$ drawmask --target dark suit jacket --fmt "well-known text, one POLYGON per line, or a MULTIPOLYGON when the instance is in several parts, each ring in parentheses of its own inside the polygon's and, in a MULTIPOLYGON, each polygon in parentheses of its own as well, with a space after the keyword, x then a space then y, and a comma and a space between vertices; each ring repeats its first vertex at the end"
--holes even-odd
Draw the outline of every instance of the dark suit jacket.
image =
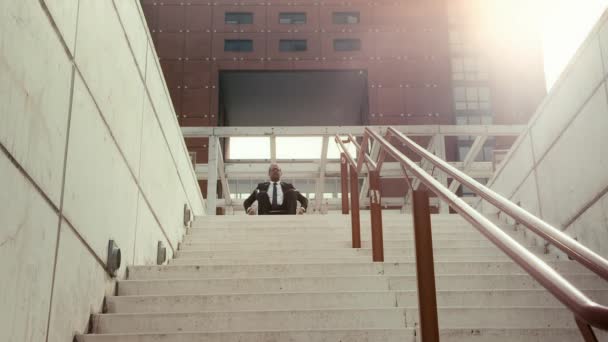
MULTIPOLYGON (((256 201, 258 192, 267 192, 271 182, 265 182, 263 183, 259 183, 249 197, 244 201, 244 205, 245 211, 256 201)), ((297 193, 297 199, 301 204, 301 206, 307 209, 308 203, 307 198, 300 193, 292 184, 284 182, 280 182, 283 193, 285 193, 290 190, 295 190, 297 193)))

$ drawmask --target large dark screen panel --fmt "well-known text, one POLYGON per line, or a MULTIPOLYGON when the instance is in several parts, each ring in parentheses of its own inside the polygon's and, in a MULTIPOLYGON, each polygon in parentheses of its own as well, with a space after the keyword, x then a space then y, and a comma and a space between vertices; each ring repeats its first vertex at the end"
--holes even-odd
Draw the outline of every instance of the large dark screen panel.
POLYGON ((359 70, 343 71, 226 71, 220 73, 220 123, 229 126, 328 126, 363 125, 368 113, 367 84, 367 73, 359 70))

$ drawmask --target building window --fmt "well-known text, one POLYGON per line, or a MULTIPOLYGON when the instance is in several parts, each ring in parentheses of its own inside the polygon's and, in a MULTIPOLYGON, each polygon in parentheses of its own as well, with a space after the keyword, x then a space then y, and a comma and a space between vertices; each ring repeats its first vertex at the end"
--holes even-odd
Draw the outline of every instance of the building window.
POLYGON ((252 52, 253 50, 253 41, 251 40, 245 40, 238 39, 234 40, 225 40, 224 43, 224 51, 235 52, 252 52))
POLYGON ((471 57, 456 57, 452 59, 452 76, 453 80, 458 81, 483 81, 488 80, 488 73, 487 68, 485 64, 481 58, 471 57))
POLYGON ((334 12, 333 15, 333 24, 358 24, 360 21, 360 16, 359 12, 334 12))
POLYGON ((280 51, 283 52, 297 52, 306 51, 307 49, 307 41, 305 40, 280 40, 279 47, 280 51))
POLYGON ((305 12, 291 12, 287 13, 280 13, 279 16, 279 23, 282 24, 306 24, 307 17, 305 12))
POLYGON ((225 24, 253 24, 253 13, 249 12, 226 12, 225 15, 225 24))
POLYGON ((490 109, 490 91, 488 87, 454 87, 454 99, 455 107, 456 111, 486 111, 490 109))
POLYGON ((333 42, 335 52, 336 51, 357 51, 361 49, 361 43, 360 39, 335 39, 333 42))

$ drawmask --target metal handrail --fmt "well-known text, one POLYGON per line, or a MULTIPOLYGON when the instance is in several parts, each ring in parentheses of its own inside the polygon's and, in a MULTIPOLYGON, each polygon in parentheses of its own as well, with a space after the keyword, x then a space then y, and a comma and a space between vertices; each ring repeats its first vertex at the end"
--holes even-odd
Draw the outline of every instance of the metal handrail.
MULTIPOLYGON (((408 158, 384 138, 366 127, 364 135, 372 138, 390 155, 394 158, 438 196, 447 202, 455 210, 512 259, 576 315, 577 321, 581 320, 590 325, 601 329, 608 330, 608 308, 593 301, 543 261, 508 235, 483 215, 474 209, 408 158)), ((453 172, 452 168, 443 161, 436 158, 429 158, 436 166, 449 173, 462 183, 468 187, 477 183, 478 187, 470 187, 474 192, 481 185, 460 172, 453 172)), ((389 128, 390 132, 415 151, 423 150, 420 146, 403 136, 395 130, 389 128)), ((483 195, 492 196, 492 192, 487 191, 483 195)), ((422 153, 423 157, 427 157, 427 153, 422 153)))
POLYGON ((441 159, 420 146, 403 134, 395 129, 389 127, 388 132, 397 139, 423 158, 425 158, 438 168, 442 170, 468 188, 526 227, 533 231, 550 242, 562 251, 604 279, 608 281, 608 261, 556 228, 552 226, 485 186, 476 181, 464 173, 441 159))

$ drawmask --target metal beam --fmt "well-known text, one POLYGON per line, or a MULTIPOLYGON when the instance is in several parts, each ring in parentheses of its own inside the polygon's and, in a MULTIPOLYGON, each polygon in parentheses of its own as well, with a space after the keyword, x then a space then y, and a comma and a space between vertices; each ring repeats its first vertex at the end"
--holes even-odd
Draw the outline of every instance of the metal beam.
MULTIPOLYGON (((184 138, 207 137, 212 136, 227 137, 268 136, 330 136, 352 134, 362 136, 366 126, 327 126, 315 127, 317 126, 297 127, 292 127, 181 127, 184 138)), ((393 127, 397 130, 409 136, 432 136, 437 134, 441 134, 445 136, 476 136, 480 135, 497 136, 519 136, 525 129, 526 125, 417 125, 415 126, 370 126, 371 129, 377 132, 384 132, 389 127, 393 127)))
MULTIPOLYGON (((478 136, 474 141, 470 149, 465 157, 463 161, 463 165, 461 169, 468 174, 472 164, 477 157, 479 153, 483 147, 488 137, 486 136, 478 136)), ((461 183, 454 179, 449 186, 449 190, 452 192, 456 192, 461 183)))
POLYGON ((317 180, 317 183, 315 197, 315 208, 314 208, 316 212, 320 212, 322 203, 322 199, 324 191, 325 185, 325 180, 327 161, 327 157, 329 142, 329 136, 324 136, 322 141, 321 158, 319 168, 319 176, 317 180))
MULTIPOLYGON (((369 177, 365 177, 362 185, 360 191, 359 199, 362 204, 367 196, 367 194, 369 187, 369 177)), ((370 157, 377 162, 380 152, 379 144, 378 143, 374 141, 371 146, 370 157)), ((361 177, 363 173, 364 175, 363 168, 360 173, 361 177)), ((383 176, 383 174, 380 175, 383 176)), ((384 166, 383 169, 385 168, 384 166)))
MULTIPOLYGON (((241 179, 252 179, 265 178, 268 171, 268 163, 264 161, 256 163, 238 163, 224 162, 225 177, 230 180, 241 179)), ((303 162, 290 162, 280 163, 285 178, 296 179, 318 179, 320 169, 318 163, 309 161, 303 162)), ((475 162, 470 165, 467 173, 472 177, 477 178, 489 178, 493 173, 492 162, 475 162)), ((385 162, 381 174, 381 178, 397 178, 402 177, 399 163, 393 162, 385 162)), ((328 160, 325 165, 325 178, 332 177, 339 177, 340 173, 340 165, 338 160, 328 160)), ((209 164, 197 164, 195 168, 198 179, 203 180, 207 179, 209 164)), ((463 171, 463 162, 450 162, 451 165, 463 171)), ((364 167, 359 175, 363 177, 367 175, 367 171, 364 167)))
POLYGON ((209 137, 208 163, 207 178, 207 215, 212 216, 216 215, 217 190, 218 168, 218 153, 219 137, 209 137))
MULTIPOLYGON (((437 143, 438 135, 432 136, 426 149, 431 153, 435 153, 436 151, 436 145, 437 143)), ((429 164, 430 166, 431 164, 425 159, 423 159, 420 164, 420 167, 425 170, 428 171, 429 164)), ((415 178, 412 183, 413 190, 418 190, 419 187, 421 183, 419 179, 415 178)))
POLYGON ((276 155, 276 135, 271 135, 270 140, 270 149, 271 163, 276 163, 277 160, 276 155))
POLYGON ((224 161, 221 146, 218 142, 218 170, 219 176, 221 183, 223 196, 227 204, 227 205, 231 205, 232 201, 229 186, 226 175, 224 161))

